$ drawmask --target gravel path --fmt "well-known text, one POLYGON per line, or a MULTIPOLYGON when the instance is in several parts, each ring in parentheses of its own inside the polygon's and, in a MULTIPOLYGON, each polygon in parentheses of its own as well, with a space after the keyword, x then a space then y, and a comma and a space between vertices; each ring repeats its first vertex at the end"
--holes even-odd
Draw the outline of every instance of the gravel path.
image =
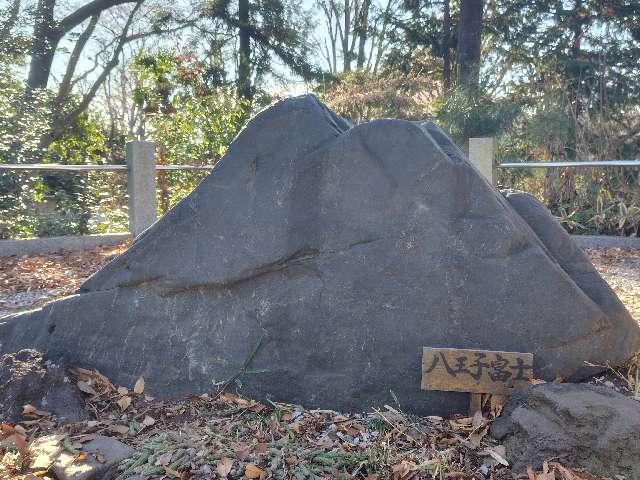
POLYGON ((601 275, 610 285, 627 308, 636 321, 640 322, 640 249, 616 248, 606 249, 601 248, 597 249, 588 249, 585 251, 601 275))
MULTIPOLYGON (((85 279, 126 248, 127 244, 113 247, 103 247, 82 252, 17 257, 0 257, 0 316, 36 308, 51 300, 72 294, 85 279)), ((601 274, 616 292, 636 320, 640 323, 640 249, 628 248, 590 248, 585 251, 601 274)))

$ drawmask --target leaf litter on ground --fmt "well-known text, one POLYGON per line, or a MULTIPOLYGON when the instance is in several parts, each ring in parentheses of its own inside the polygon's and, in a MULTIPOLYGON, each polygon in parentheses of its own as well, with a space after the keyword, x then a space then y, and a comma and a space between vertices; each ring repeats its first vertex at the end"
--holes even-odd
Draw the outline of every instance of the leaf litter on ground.
POLYGON ((505 397, 482 396, 482 410, 469 417, 459 416, 448 419, 436 416, 421 417, 410 415, 388 405, 370 412, 349 414, 280 403, 265 404, 228 392, 188 396, 182 399, 169 401, 144 395, 140 380, 133 386, 117 386, 98 371, 75 367, 68 370, 79 390, 85 394, 86 406, 95 418, 85 422, 57 426, 54 416, 29 405, 24 408, 25 420, 17 425, 3 423, 0 436, 0 478, 10 480, 54 479, 53 474, 38 461, 37 452, 32 452, 30 446, 35 438, 53 434, 60 435, 65 449, 80 463, 88 459, 82 445, 100 435, 111 436, 134 448, 135 453, 118 465, 117 480, 164 479, 253 479, 312 480, 329 479, 398 480, 443 479, 602 480, 597 476, 550 461, 540 472, 530 469, 517 477, 509 468, 504 447, 487 436, 489 424, 502 408, 505 397), (35 419, 47 422, 43 426, 35 419))

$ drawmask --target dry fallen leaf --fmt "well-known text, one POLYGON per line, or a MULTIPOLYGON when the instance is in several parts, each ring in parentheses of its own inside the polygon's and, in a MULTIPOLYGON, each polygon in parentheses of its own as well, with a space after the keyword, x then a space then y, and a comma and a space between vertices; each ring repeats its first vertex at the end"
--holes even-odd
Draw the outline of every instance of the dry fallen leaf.
POLYGON ((474 429, 478 429, 480 427, 484 424, 484 419, 483 414, 481 410, 477 410, 474 414, 472 418, 472 425, 474 429))
POLYGON ((413 477, 415 473, 419 471, 419 467, 415 463, 405 460, 404 460, 399 463, 392 466, 392 476, 393 480, 404 480, 409 479, 413 477))
POLYGON ((259 413, 265 410, 266 408, 267 407, 263 404, 258 402, 254 402, 247 408, 251 411, 255 413, 259 413))
POLYGON ((86 460, 87 456, 86 452, 80 452, 74 457, 73 462, 76 463, 82 462, 86 460))
POLYGON ((490 456, 494 459, 499 463, 505 466, 509 466, 509 462, 505 459, 506 455, 506 450, 504 446, 500 445, 495 445, 497 446, 489 447, 480 453, 482 454, 490 456))
POLYGON ((267 443, 257 443, 255 446, 255 452, 259 454, 263 454, 267 452, 269 447, 269 444, 267 443))
POLYGON ((131 397, 127 396, 124 396, 117 401, 117 403, 123 411, 127 409, 130 405, 132 401, 131 397))
POLYGON ((134 386, 133 392, 138 395, 144 393, 145 383, 143 376, 139 377, 134 386))
POLYGON ((168 467, 164 467, 165 469, 165 474, 171 476, 171 477, 181 479, 182 477, 182 476, 179 472, 168 467))
POLYGON ((488 431, 488 427, 484 427, 477 431, 472 432, 469 436, 468 438, 475 446, 479 447, 481 444, 482 439, 487 435, 488 431))
POLYGON ((155 466, 166 466, 170 464, 174 451, 169 451, 157 457, 156 461, 155 462, 155 466))
POLYGON ((244 461, 249 455, 252 447, 248 444, 243 442, 235 442, 231 444, 231 447, 239 461, 244 461))
POLYGON ((12 434, 14 430, 13 426, 5 422, 1 422, 3 423, 0 423, 0 433, 3 435, 8 435, 12 434))
POLYGON ((129 431, 129 427, 125 425, 112 425, 108 427, 108 430, 113 431, 111 432, 117 433, 123 435, 128 433, 129 431))
MULTIPOLYGON (((28 455, 28 448, 25 436, 21 435, 22 434, 15 433, 13 436, 13 440, 16 447, 22 457, 27 457, 28 455)), ((17 429, 16 427, 16 431, 17 433, 17 429)))
MULTIPOLYGON (((562 480, 606 480, 605 477, 596 476, 584 470, 580 469, 577 470, 568 468, 556 462, 550 462, 549 465, 551 467, 551 471, 557 473, 561 475, 562 480)), ((556 478, 559 479, 560 478, 556 474, 556 478)))
POLYGON ((82 392, 87 393, 93 395, 97 395, 97 392, 86 382, 81 380, 77 382, 77 386, 82 392))
POLYGON ((452 429, 457 430, 468 430, 470 426, 471 428, 473 423, 473 418, 471 417, 463 417, 465 418, 461 418, 449 420, 449 423, 452 429))
POLYGON ((36 412, 37 409, 33 405, 27 404, 23 406, 22 416, 23 415, 29 415, 35 412, 36 412))
POLYGON ((222 478, 226 478, 230 473, 233 466, 233 460, 228 457, 222 457, 218 462, 216 467, 216 471, 218 475, 222 478))
POLYGON ((259 479, 264 473, 264 471, 255 465, 253 464, 247 464, 245 467, 245 476, 250 479, 259 479))
POLYGON ((498 417, 502 412, 503 409, 506 402, 506 395, 493 394, 490 398, 490 407, 491 417, 494 418, 498 417))
POLYGON ((547 463, 545 462, 543 466, 543 472, 535 474, 535 479, 533 480, 556 480, 556 477, 554 472, 549 470, 547 463))
POLYGON ((155 424, 155 419, 148 415, 145 415, 144 419, 143 420, 142 425, 147 426, 151 426, 155 424))

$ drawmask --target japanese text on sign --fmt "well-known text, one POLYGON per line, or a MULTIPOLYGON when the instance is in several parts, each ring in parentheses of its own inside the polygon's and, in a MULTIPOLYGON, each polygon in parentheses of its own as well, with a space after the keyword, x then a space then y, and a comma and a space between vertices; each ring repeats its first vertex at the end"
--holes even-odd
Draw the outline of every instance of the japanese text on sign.
POLYGON ((533 354, 527 353, 424 347, 423 351, 421 388, 427 390, 459 391, 463 392, 482 393, 507 394, 518 388, 523 388, 530 384, 533 373, 533 354))

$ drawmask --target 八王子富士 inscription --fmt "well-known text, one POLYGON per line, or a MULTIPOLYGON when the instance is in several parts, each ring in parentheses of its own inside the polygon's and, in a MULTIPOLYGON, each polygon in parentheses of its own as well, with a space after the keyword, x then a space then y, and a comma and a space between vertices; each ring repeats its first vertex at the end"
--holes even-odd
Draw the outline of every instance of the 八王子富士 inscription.
POLYGON ((517 389, 527 387, 533 377, 533 354, 527 353, 445 348, 439 348, 423 347, 421 388, 425 390, 436 390, 478 393, 508 394, 517 389))

